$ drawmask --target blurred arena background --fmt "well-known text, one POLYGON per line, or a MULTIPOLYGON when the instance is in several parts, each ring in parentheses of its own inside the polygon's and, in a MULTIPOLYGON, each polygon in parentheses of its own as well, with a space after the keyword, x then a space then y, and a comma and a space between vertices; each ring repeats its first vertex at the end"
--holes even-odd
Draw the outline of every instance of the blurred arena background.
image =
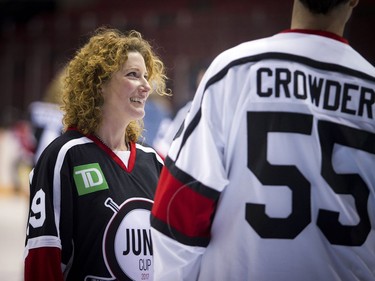
MULTIPOLYGON (((194 94, 197 76, 219 52, 245 41, 271 35, 288 28, 292 1, 258 0, 158 0, 154 1, 146 0, 129 1, 125 0, 0 0, 0 247, 0 280, 22 280, 23 247, 25 231, 28 199, 27 192, 27 178, 32 165, 32 140, 30 134, 28 111, 32 102, 42 100, 52 80, 62 67, 97 27, 104 25, 122 30, 137 29, 155 47, 166 66, 173 97, 163 99, 164 108, 171 118, 194 94)), ((371 63, 375 65, 375 0, 361 0, 350 21, 345 34, 351 45, 366 57, 371 63)))
MULTIPOLYGON (((117 0, 0 0, 1 33, 0 58, 1 111, 11 106, 23 112, 30 102, 41 98, 49 81, 58 70, 85 41, 88 35, 98 26, 107 25, 123 30, 136 29, 143 33, 146 39, 151 40, 167 66, 170 79, 170 86, 174 93, 173 106, 178 107, 189 99, 194 86, 194 76, 197 69, 207 64, 218 53, 241 42, 273 34, 288 27, 292 1, 252 0, 184 0, 176 1, 160 0, 156 1, 142 0, 135 1, 117 0)), ((345 34, 352 45, 371 61, 375 62, 375 3, 369 0, 361 0, 345 34)))

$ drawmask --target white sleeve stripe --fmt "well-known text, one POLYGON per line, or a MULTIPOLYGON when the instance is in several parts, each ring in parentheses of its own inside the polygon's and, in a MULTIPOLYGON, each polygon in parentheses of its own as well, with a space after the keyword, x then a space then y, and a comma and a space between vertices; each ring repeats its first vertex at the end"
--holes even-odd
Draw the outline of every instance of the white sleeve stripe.
POLYGON ((39 237, 28 239, 27 244, 25 248, 24 254, 24 258, 26 258, 30 249, 32 249, 44 247, 53 247, 61 249, 62 248, 60 239, 58 237, 54 236, 41 236, 39 237))

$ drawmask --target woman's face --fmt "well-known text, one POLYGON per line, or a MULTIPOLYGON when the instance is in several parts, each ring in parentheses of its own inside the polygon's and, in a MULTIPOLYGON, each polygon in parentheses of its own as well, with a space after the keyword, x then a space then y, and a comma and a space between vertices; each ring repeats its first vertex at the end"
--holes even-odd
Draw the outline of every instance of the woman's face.
POLYGON ((104 106, 103 111, 104 117, 109 114, 117 116, 118 119, 128 123, 131 121, 143 118, 145 113, 144 109, 146 101, 150 92, 150 86, 147 79, 147 71, 144 59, 140 53, 136 52, 129 52, 127 61, 124 64, 120 70, 114 73, 109 81, 103 85, 102 90, 104 101, 104 106))

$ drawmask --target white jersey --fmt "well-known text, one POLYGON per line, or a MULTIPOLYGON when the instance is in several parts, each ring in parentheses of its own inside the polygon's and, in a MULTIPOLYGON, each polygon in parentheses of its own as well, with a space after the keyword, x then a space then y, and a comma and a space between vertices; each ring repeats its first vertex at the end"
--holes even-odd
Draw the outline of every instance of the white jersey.
POLYGON ((182 133, 173 142, 160 178, 151 217, 155 270, 155 280, 208 280, 301 281, 375 280, 375 69, 342 39, 330 34, 291 30, 271 37, 242 44, 219 55, 210 66, 202 80, 185 121, 182 133))

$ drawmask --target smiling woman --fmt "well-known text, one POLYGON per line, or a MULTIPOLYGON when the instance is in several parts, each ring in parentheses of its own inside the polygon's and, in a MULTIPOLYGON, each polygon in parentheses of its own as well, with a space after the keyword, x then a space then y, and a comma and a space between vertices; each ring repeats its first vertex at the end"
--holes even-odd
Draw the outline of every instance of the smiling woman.
MULTIPOLYGON (((104 100, 103 109, 103 118, 102 123, 107 123, 107 126, 101 126, 96 134, 102 138, 103 138, 108 134, 105 132, 113 126, 121 126, 129 124, 134 120, 141 120, 145 114, 144 109, 145 103, 150 93, 151 88, 148 79, 147 71, 143 57, 139 52, 133 51, 128 53, 127 60, 121 68, 121 69, 113 74, 111 79, 102 86, 102 91, 104 100), (120 122, 116 122, 116 120, 121 120, 120 122)), ((121 147, 127 144, 119 138, 119 143, 113 143, 114 140, 108 138, 107 142, 112 149, 119 150, 126 150, 121 147)))
POLYGON ((117 30, 100 28, 91 38, 88 43, 81 48, 67 66, 63 94, 63 119, 65 132, 53 142, 42 154, 30 176, 30 206, 25 255, 25 280, 138 280, 153 279, 153 256, 149 218, 157 183, 163 162, 153 149, 137 143, 143 129, 144 105, 151 91, 161 95, 169 95, 165 82, 164 64, 153 51, 150 45, 139 32, 134 31, 124 34, 117 30), (126 245, 144 245, 145 240, 149 246, 143 250, 126 251, 126 245))
MULTIPOLYGON (((160 60, 153 52, 149 43, 143 39, 140 33, 135 31, 130 31, 127 36, 123 36, 117 30, 108 30, 101 28, 97 32, 83 48, 77 53, 75 58, 69 63, 68 70, 68 76, 66 80, 66 91, 63 98, 65 111, 64 122, 66 128, 75 126, 85 134, 92 133, 99 134, 102 139, 106 139, 109 136, 114 136, 112 132, 100 132, 105 126, 101 123, 105 122, 103 114, 104 99, 103 90, 111 86, 106 84, 114 84, 116 79, 116 74, 121 76, 126 67, 134 67, 130 65, 136 63, 136 71, 131 71, 125 75, 137 79, 144 79, 144 75, 147 74, 147 79, 152 82, 154 92, 161 95, 167 94, 165 86, 165 80, 164 65, 160 60), (137 61, 133 63, 133 56, 137 57, 134 53, 139 53, 137 61), (131 53, 131 60, 128 59, 131 53)), ((113 122, 127 131, 126 137, 128 141, 137 141, 143 129, 142 116, 132 120, 126 120, 120 125, 119 116, 107 123, 112 124, 113 122)))

